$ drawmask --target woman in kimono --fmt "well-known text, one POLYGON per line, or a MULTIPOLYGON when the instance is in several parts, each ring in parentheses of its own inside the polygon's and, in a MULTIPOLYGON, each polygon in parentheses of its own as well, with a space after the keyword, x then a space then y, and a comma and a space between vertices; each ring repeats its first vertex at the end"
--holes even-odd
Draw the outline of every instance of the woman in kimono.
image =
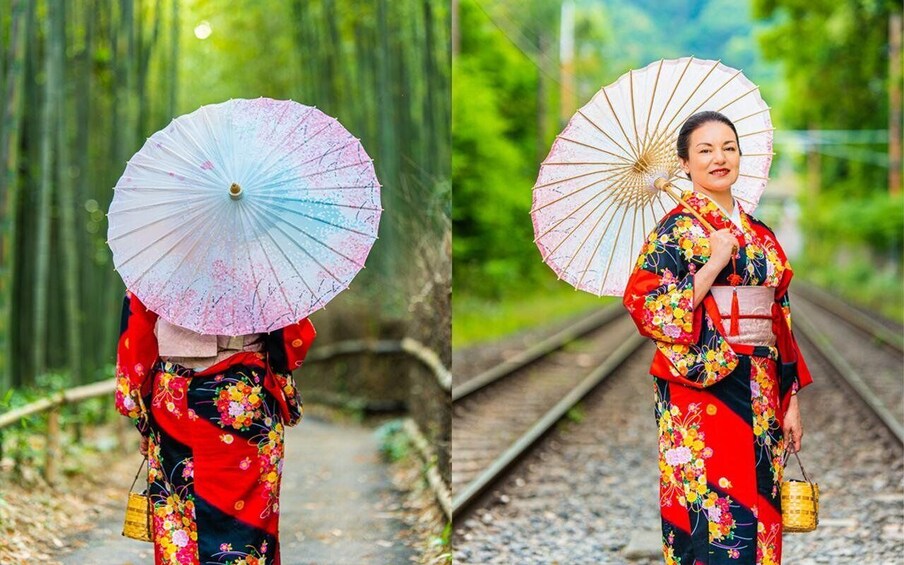
POLYGON ((307 318, 275 332, 234 337, 197 334, 166 322, 148 309, 129 291, 124 302, 116 368, 116 409, 135 420, 143 436, 142 451, 148 453, 148 478, 153 517, 155 565, 232 563, 276 565, 280 564, 278 528, 280 479, 282 470, 284 427, 297 424, 304 411, 290 371, 301 365, 316 332, 307 318))
POLYGON ((662 219, 646 241, 622 299, 640 332, 654 341, 657 348, 650 371, 655 378, 655 411, 659 436, 660 497, 664 553, 666 564, 776 564, 781 562, 781 521, 780 490, 786 449, 800 450, 802 429, 796 393, 812 381, 791 331, 788 290, 793 272, 773 232, 732 198, 731 187, 739 175, 740 149, 734 124, 720 113, 704 111, 689 118, 678 133, 677 152, 683 169, 694 185, 682 195, 686 205, 677 206, 662 219), (711 233, 688 208, 705 218, 715 231, 711 233))

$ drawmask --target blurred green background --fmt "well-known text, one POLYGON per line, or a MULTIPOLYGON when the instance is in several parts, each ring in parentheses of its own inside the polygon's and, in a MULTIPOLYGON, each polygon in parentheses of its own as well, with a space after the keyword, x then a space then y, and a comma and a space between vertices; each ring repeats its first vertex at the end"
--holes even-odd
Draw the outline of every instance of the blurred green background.
POLYGON ((607 0, 459 0, 453 14, 453 105, 454 347, 465 346, 596 307, 606 301, 572 289, 541 262, 530 223, 531 190, 541 162, 571 115, 601 87, 615 81, 621 74, 659 59, 687 56, 717 60, 741 70, 760 87, 772 110, 776 144, 770 184, 756 213, 777 230, 798 275, 896 320, 904 322, 904 286, 901 282, 904 232, 904 200, 901 195, 901 161, 890 162, 890 135, 900 139, 901 44, 890 42, 890 27, 900 26, 901 3, 887 0, 607 0), (897 86, 897 131, 890 134, 892 87, 897 86), (563 35, 573 41, 573 59, 569 62, 561 48, 563 35), (563 25, 562 13, 572 13, 573 25, 563 25))
MULTIPOLYGON (((450 179, 450 6, 447 0, 290 0, 0 0, 0 263, 0 410, 22 401, 13 394, 37 386, 37 393, 111 376, 124 289, 105 241, 105 212, 125 163, 150 135, 174 117, 229 98, 290 98, 336 116, 362 143, 375 162, 384 208, 379 238, 367 260, 367 269, 324 311, 312 315, 322 344, 336 339, 409 336, 423 341, 449 363, 449 285, 450 179)), ((406 381, 390 374, 394 389, 404 389, 406 381)))

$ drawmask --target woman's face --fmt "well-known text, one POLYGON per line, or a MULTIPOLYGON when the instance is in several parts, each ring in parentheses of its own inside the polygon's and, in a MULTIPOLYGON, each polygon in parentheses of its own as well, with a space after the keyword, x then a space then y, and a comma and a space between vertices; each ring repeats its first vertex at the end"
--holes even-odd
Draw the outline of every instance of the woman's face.
POLYGON ((728 125, 717 121, 711 121, 703 124, 691 133, 688 148, 688 160, 681 160, 682 169, 689 175, 695 186, 711 192, 717 193, 729 190, 738 178, 740 158, 739 147, 733 131, 728 125))

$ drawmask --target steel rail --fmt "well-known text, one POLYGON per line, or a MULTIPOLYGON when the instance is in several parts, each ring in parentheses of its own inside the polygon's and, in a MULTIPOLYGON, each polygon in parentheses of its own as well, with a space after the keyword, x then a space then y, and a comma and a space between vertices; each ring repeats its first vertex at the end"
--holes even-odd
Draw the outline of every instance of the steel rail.
POLYGON ((829 312, 881 342, 891 347, 900 353, 904 353, 904 335, 897 333, 878 322, 865 313, 853 307, 846 302, 824 290, 811 284, 795 281, 793 296, 798 296, 824 310, 829 312))
POLYGON ((635 332, 576 386, 540 418, 472 481, 460 493, 454 493, 452 504, 453 520, 462 517, 480 497, 485 492, 503 476, 507 470, 534 447, 540 439, 578 403, 605 380, 648 340, 635 332))
POLYGON ((601 328, 625 314, 624 307, 619 303, 615 303, 605 308, 595 311, 585 318, 547 338, 513 357, 483 372, 463 383, 452 388, 452 403, 456 402, 532 363, 563 347, 567 344, 589 333, 601 328))
POLYGON ((799 310, 793 313, 795 329, 799 330, 842 379, 855 393, 866 406, 889 431, 893 434, 900 444, 904 445, 904 426, 884 405, 876 393, 834 347, 828 338, 820 331, 809 317, 799 310))

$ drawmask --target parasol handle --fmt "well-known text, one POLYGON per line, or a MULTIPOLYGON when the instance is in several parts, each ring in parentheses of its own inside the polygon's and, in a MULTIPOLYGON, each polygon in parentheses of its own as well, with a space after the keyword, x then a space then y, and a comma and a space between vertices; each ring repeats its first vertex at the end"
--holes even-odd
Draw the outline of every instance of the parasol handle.
POLYGON ((675 199, 690 212, 711 232, 716 231, 714 227, 706 220, 694 209, 687 203, 683 199, 677 188, 669 181, 662 177, 660 177, 654 180, 653 185, 658 189, 666 192, 675 199))

